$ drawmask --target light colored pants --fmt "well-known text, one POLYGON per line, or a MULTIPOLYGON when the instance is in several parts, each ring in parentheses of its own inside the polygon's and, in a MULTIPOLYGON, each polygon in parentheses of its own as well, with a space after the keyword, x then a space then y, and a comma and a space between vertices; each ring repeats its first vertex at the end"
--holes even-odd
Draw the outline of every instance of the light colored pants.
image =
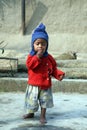
POLYGON ((34 86, 28 85, 26 89, 25 102, 25 106, 27 114, 28 113, 33 113, 37 111, 38 111, 39 105, 43 108, 49 108, 53 107, 53 98, 51 88, 46 90, 41 90, 38 86, 34 86))

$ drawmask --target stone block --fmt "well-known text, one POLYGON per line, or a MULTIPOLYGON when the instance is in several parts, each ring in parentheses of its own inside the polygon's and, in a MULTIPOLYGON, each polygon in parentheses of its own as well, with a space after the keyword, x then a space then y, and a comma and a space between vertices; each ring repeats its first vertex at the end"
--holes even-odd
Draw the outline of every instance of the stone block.
POLYGON ((0 57, 0 72, 10 72, 8 71, 13 72, 17 72, 18 68, 18 59, 14 58, 0 57))

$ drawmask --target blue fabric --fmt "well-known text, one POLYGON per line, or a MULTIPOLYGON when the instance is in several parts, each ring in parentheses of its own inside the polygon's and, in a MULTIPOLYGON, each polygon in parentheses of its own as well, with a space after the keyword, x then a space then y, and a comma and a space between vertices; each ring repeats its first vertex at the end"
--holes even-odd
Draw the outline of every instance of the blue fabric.
POLYGON ((32 56, 36 54, 36 52, 34 50, 34 46, 33 45, 35 40, 39 39, 40 38, 45 39, 47 42, 47 47, 45 53, 44 52, 43 56, 47 56, 48 54, 47 50, 48 48, 48 40, 49 38, 47 33, 45 29, 46 29, 45 25, 42 23, 38 25, 35 29, 32 34, 31 43, 31 49, 32 47, 30 54, 31 56, 32 54, 32 56))

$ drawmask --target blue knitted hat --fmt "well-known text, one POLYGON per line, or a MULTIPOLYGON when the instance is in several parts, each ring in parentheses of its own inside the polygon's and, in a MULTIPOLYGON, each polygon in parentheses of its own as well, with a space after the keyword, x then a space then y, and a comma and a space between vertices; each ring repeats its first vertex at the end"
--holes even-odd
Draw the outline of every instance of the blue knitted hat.
POLYGON ((35 55, 36 53, 34 50, 34 46, 33 45, 35 41, 36 40, 40 38, 45 39, 47 42, 47 47, 45 53, 42 55, 47 56, 48 54, 47 50, 48 48, 48 40, 49 38, 47 33, 45 29, 46 29, 45 25, 42 23, 40 23, 35 29, 32 34, 31 43, 32 51, 31 49, 30 55, 35 55))

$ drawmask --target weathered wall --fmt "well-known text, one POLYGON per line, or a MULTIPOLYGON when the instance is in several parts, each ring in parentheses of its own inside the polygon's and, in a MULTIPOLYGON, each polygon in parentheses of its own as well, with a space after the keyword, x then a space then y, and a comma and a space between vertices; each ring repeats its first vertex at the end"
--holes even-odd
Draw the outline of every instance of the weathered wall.
POLYGON ((4 40, 8 42, 8 44, 7 48, 10 48, 10 46, 13 46, 13 48, 16 48, 17 44, 21 43, 21 46, 18 48, 21 49, 23 45, 23 49, 24 47, 26 50, 30 40, 30 36, 29 36, 34 28, 38 25, 38 23, 42 22, 47 25, 47 30, 49 34, 50 40, 50 45, 49 50, 52 51, 64 52, 67 51, 73 51, 85 53, 87 52, 87 1, 85 0, 40 0, 26 0, 26 36, 24 36, 20 35, 21 38, 19 38, 19 34, 21 34, 21 0, 0 0, 0 33, 5 33, 5 38, 3 34, 0 35, 0 39, 4 40), (16 34, 16 36, 13 35, 16 34), (24 42, 25 40, 25 44, 24 42))
POLYGON ((0 32, 12 33, 16 33, 20 31, 21 27, 21 5, 20 7, 21 3, 21 0, 0 0, 0 32))
MULTIPOLYGON (((44 22, 47 26, 49 34, 50 33, 71 33, 82 34, 87 33, 87 1, 85 0, 42 0, 44 1, 40 0, 30 0, 33 11, 33 14, 31 18, 30 17, 29 25, 31 26, 36 24, 37 25, 40 21, 44 22)), ((29 12, 28 10, 28 15, 31 11, 29 12)), ((28 28, 31 30, 31 27, 28 28)))

